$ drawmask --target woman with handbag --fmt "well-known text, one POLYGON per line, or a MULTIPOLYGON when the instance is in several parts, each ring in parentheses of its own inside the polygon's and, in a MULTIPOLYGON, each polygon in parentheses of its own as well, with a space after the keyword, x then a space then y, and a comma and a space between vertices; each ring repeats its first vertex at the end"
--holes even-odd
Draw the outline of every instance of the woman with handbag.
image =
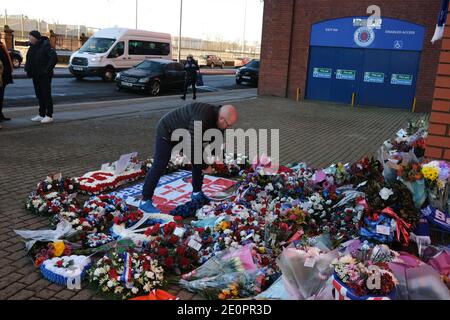
POLYGON ((188 88, 192 85, 193 93, 193 98, 195 101, 196 97, 196 88, 197 76, 197 72, 199 69, 199 67, 197 63, 194 59, 192 54, 187 55, 187 61, 184 67, 185 71, 186 71, 184 89, 183 96, 181 96, 181 100, 186 100, 186 96, 188 88))

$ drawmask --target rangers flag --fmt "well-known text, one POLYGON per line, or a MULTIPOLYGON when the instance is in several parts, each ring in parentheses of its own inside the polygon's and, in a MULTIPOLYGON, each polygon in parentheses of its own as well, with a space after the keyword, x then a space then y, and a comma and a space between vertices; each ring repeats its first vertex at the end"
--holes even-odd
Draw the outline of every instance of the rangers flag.
POLYGON ((438 40, 442 39, 444 34, 444 28, 445 26, 448 9, 449 4, 449 0, 441 0, 441 5, 435 32, 431 41, 433 43, 438 40))

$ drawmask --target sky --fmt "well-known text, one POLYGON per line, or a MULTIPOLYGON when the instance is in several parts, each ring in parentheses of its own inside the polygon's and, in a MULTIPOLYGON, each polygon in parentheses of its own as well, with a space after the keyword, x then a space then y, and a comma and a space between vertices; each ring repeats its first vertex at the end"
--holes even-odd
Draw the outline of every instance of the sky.
MULTIPOLYGON (((260 42, 261 38, 263 7, 264 3, 260 0, 183 0, 182 36, 189 37, 216 40, 220 39, 235 41, 242 41, 244 34, 244 20, 245 22, 245 40, 249 42, 260 42), (244 10, 247 2, 246 16, 244 10)), ((24 14, 31 18, 41 19, 51 23, 57 22, 64 24, 84 25, 97 28, 114 27, 120 27, 135 28, 135 0, 6 0, 0 0, 0 11, 3 16, 6 9, 8 15, 24 14)), ((138 0, 138 29, 160 32, 166 32, 175 36, 179 35, 180 0, 138 0)))

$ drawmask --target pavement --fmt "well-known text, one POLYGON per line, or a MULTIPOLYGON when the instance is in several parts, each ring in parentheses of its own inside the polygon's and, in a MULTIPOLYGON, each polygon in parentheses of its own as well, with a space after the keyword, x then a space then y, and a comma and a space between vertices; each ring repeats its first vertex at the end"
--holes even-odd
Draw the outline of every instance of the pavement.
MULTIPOLYGON (((97 293, 85 287, 78 291, 72 291, 44 280, 27 256, 22 239, 15 235, 13 229, 48 229, 48 219, 28 213, 24 207, 26 198, 47 175, 61 172, 65 176, 79 176, 89 171, 98 169, 102 163, 114 161, 122 154, 137 151, 143 160, 152 155, 156 122, 168 111, 181 105, 179 97, 168 96, 162 97, 107 102, 55 105, 54 124, 45 125, 32 123, 29 119, 36 114, 37 107, 8 108, 6 115, 12 117, 12 121, 2 123, 0 153, 0 299, 61 300, 103 299, 97 293)), ((401 110, 374 108, 352 108, 348 106, 306 101, 296 102, 291 100, 273 97, 258 97, 254 88, 200 94, 198 101, 220 104, 235 103, 240 115, 238 126, 244 129, 280 129, 280 159, 282 163, 304 161, 315 167, 322 167, 338 161, 351 162, 374 153, 382 143, 410 121, 425 115, 401 110)), ((183 290, 174 284, 165 289, 183 300, 195 300, 203 298, 183 290)))
MULTIPOLYGON (((215 69, 201 68, 200 71, 203 75, 228 75, 235 74, 236 68, 228 68, 221 69, 217 68, 215 69)), ((69 71, 67 65, 62 64, 58 64, 54 70, 54 78, 72 78, 73 76, 69 71)), ((24 79, 28 78, 25 71, 23 66, 17 69, 14 69, 13 75, 13 79, 24 79)))

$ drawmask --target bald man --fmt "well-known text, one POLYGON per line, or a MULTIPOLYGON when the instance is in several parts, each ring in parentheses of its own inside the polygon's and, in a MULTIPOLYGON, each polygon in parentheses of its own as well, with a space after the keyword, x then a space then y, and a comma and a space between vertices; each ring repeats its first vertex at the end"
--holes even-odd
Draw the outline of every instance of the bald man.
MULTIPOLYGON (((194 155, 194 121, 202 121, 202 134, 209 129, 219 129, 223 133, 225 129, 231 128, 238 121, 238 114, 236 108, 232 105, 216 106, 204 103, 192 103, 176 109, 163 116, 157 125, 157 131, 154 154, 154 161, 151 168, 146 177, 143 188, 142 196, 142 200, 139 207, 142 211, 149 213, 159 213, 158 209, 154 207, 152 200, 153 195, 160 178, 164 173, 167 166, 171 158, 171 154, 173 147, 180 141, 171 141, 172 133, 178 129, 184 129, 188 130, 191 136, 191 163, 193 163, 194 155)), ((203 172, 207 173, 211 170, 204 170, 209 166, 203 163, 201 164, 192 164, 192 181, 193 191, 191 198, 194 202, 205 204, 209 202, 209 200, 202 191, 203 179, 203 172)))

